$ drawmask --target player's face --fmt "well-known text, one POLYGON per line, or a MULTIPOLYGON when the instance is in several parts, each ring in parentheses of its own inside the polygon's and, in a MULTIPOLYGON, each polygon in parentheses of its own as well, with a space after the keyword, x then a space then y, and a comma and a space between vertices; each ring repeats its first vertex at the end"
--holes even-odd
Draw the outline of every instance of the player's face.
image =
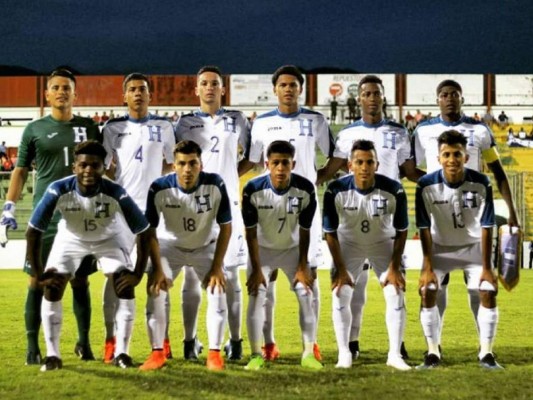
POLYGON ((197 83, 195 90, 195 94, 199 97, 201 104, 217 104, 220 106, 222 97, 225 93, 225 89, 221 78, 217 73, 213 72, 205 72, 198 76, 197 83))
POLYGON ((104 163, 100 157, 95 155, 81 154, 76 156, 76 159, 74 164, 73 171, 76 176, 81 193, 89 193, 95 190, 99 185, 105 172, 104 163))
POLYGON ((126 88, 123 99, 126 104, 127 104, 129 112, 133 112, 142 116, 148 113, 148 107, 151 100, 151 95, 148 83, 143 80, 132 80, 127 83, 126 88))
POLYGON ((274 94, 277 96, 279 105, 285 108, 293 109, 298 108, 299 96, 302 92, 302 87, 296 77, 292 75, 287 74, 283 74, 278 77, 275 87, 274 85, 274 94))
POLYGON ((449 183, 456 183, 462 181, 464 174, 465 163, 468 161, 468 155, 463 145, 459 144, 455 144, 451 145, 447 144, 443 144, 440 146, 438 160, 443 169, 444 176, 449 183))
POLYGON ((199 175, 202 170, 202 163, 200 158, 196 153, 190 154, 177 153, 175 156, 174 169, 176 173, 178 178, 178 182, 181 187, 186 190, 194 188, 198 181, 199 175))
POLYGON ((381 118, 382 113, 383 99, 383 93, 382 89, 380 85, 376 83, 364 83, 361 87, 358 98, 358 103, 360 104, 363 116, 377 117, 381 118))
POLYGON ((353 173, 356 185, 359 189, 368 189, 374 184, 375 174, 377 170, 379 163, 378 163, 375 151, 357 150, 353 152, 352 157, 348 164, 349 170, 353 173))
POLYGON ((441 115, 445 116, 452 115, 459 115, 461 112, 461 107, 463 102, 463 98, 461 92, 457 88, 450 86, 444 86, 441 90, 438 95, 437 102, 439 106, 441 115))
POLYGON ((271 153, 266 162, 266 166, 270 173, 270 179, 275 189, 280 190, 287 188, 290 184, 290 180, 291 172, 294 167, 295 163, 292 158, 290 154, 275 153, 271 153))
POLYGON ((47 82, 47 89, 45 92, 46 99, 50 107, 61 110, 67 110, 71 109, 76 98, 75 83, 68 78, 60 76, 54 76, 47 82))

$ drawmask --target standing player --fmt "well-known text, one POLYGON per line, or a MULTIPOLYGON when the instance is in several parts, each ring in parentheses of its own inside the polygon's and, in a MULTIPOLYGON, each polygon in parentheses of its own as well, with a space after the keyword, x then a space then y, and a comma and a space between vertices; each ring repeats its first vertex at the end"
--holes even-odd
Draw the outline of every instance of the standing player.
MULTIPOLYGON (((459 131, 467 138, 467 150, 469 157, 466 166, 472 170, 482 171, 484 161, 492 172, 498 188, 509 210, 508 224, 512 226, 519 226, 518 218, 507 177, 500 160, 492 132, 485 124, 463 114, 461 110, 464 101, 460 84, 452 80, 443 80, 437 87, 437 103, 440 109, 440 115, 420 124, 416 129, 414 135, 414 149, 416 161, 419 166, 425 162, 428 174, 441 168, 438 160, 439 150, 436 144, 441 133, 447 130, 452 129, 459 131)), ((442 322, 447 304, 447 287, 449 276, 445 277, 439 288, 437 299, 440 317, 442 322)), ((474 315, 476 318, 480 300, 478 290, 469 291, 469 304, 474 315)))
MULTIPOLYGON (((278 108, 270 112, 260 115, 254 122, 252 129, 252 140, 249 158, 250 162, 259 163, 266 158, 266 152, 269 146, 274 140, 287 140, 295 147, 296 151, 294 158, 295 164, 294 172, 314 183, 318 180, 315 162, 317 145, 323 154, 329 157, 333 154, 334 144, 327 120, 322 114, 300 107, 299 102, 299 96, 302 92, 304 80, 302 73, 295 66, 286 65, 277 69, 272 76, 273 89, 278 99, 278 108)), ((309 262, 314 280, 312 287, 314 296, 313 310, 318 323, 320 297, 318 282, 316 275, 316 267, 322 264, 321 244, 322 238, 320 213, 318 209, 315 214, 310 233, 309 262)), ((279 356, 279 350, 275 343, 273 328, 273 312, 275 301, 275 282, 276 272, 273 272, 272 281, 268 286, 265 337, 265 357, 271 361, 279 356)), ((321 360, 319 346, 315 344, 315 354, 317 359, 321 360)))
MULTIPOLYGON (((380 174, 400 182, 401 177, 405 176, 410 180, 416 182, 424 173, 416 168, 414 161, 411 156, 411 147, 408 133, 403 126, 392 121, 385 119, 383 115, 384 89, 381 79, 373 75, 365 75, 358 84, 358 96, 357 101, 361 106, 362 118, 341 130, 337 137, 334 156, 319 173, 319 183, 331 178, 339 168, 346 168, 347 162, 351 156, 351 149, 354 142, 358 140, 369 140, 373 142, 380 162, 380 174)), ((351 304, 352 312, 352 326, 350 336, 350 348, 355 359, 359 356, 359 337, 362 321, 362 314, 366 299, 366 287, 368 279, 368 272, 362 272, 355 281, 354 293, 351 304)), ((407 353, 402 343, 402 355, 407 359, 407 353)))
MULTIPOLYGON (((120 185, 125 188, 140 209, 144 212, 146 207, 146 200, 150 184, 164 173, 172 171, 173 149, 175 143, 173 127, 167 119, 151 114, 148 109, 152 96, 149 79, 146 75, 139 73, 132 73, 125 77, 123 83, 123 101, 127 104, 128 113, 121 117, 109 120, 103 129, 104 145, 107 152, 106 162, 107 174, 120 185)), ((114 345, 114 318, 116 305, 118 300, 111 281, 107 280, 104 289, 104 317, 106 329, 106 337, 104 362, 111 363, 114 352, 114 345)), ((168 338, 165 342, 165 353, 170 359, 171 355, 170 345, 168 338)), ((130 252, 135 244, 135 237, 130 235, 130 252)))
MULTIPOLYGON (((232 235, 224 263, 224 271, 226 279, 226 294, 228 302, 228 322, 230 334, 230 342, 224 347, 229 360, 238 360, 242 358, 241 322, 242 318, 242 290, 239 274, 239 266, 246 264, 247 250, 244 240, 244 227, 240 209, 239 178, 238 167, 247 164, 248 150, 250 142, 250 125, 245 115, 241 112, 222 108, 222 97, 225 93, 222 74, 217 66, 204 66, 198 71, 195 92, 201 102, 199 110, 183 116, 176 127, 176 141, 192 140, 199 144, 202 149, 202 162, 204 171, 219 174, 225 182, 232 209, 232 235), (239 162, 242 150, 245 157, 239 162)), ((185 336, 186 358, 195 358, 196 321, 201 298, 201 290, 195 274, 186 268, 182 291, 182 301, 185 336)))
POLYGON ((423 253, 423 262, 419 285, 422 300, 420 318, 428 346, 428 350, 424 363, 418 367, 424 369, 437 367, 440 363, 441 354, 439 348, 440 317, 436 303, 437 291, 447 273, 459 268, 464 271, 469 292, 478 291, 480 299, 477 321, 480 343, 479 354, 480 366, 494 370, 503 368, 495 361, 492 350, 498 319, 498 309, 496 304, 497 280, 493 273, 491 264, 492 246, 492 228, 495 223, 492 189, 489 179, 485 175, 465 167, 468 161, 468 140, 460 131, 449 130, 442 133, 438 138, 439 162, 442 168, 420 179, 416 191, 416 217, 423 253))
POLYGON ((247 324, 252 354, 252 358, 245 368, 249 370, 257 370, 263 368, 265 363, 261 350, 267 288, 272 282, 266 283, 274 269, 281 268, 285 272, 297 297, 299 304, 299 318, 304 350, 301 361, 302 367, 321 370, 322 366, 313 353, 316 336, 316 320, 312 306, 313 302, 311 288, 313 280, 308 263, 311 223, 317 207, 315 188, 311 182, 301 176, 290 172, 294 167, 295 148, 288 141, 274 141, 268 147, 266 157, 266 166, 269 173, 253 179, 248 182, 243 190, 243 202, 242 211, 246 229, 246 238, 250 254, 247 285, 249 294, 249 302, 247 314, 247 324))
MULTIPOLYGON (((0 221, 1 229, 18 228, 15 216, 15 204, 19 200, 30 169, 35 161, 37 171, 33 201, 33 208, 37 205, 49 184, 72 173, 73 151, 76 144, 89 139, 100 139, 100 134, 98 128, 91 119, 73 115, 73 105, 76 98, 76 80, 73 74, 65 69, 56 69, 48 76, 45 97, 51 108, 51 114, 31 123, 25 128, 18 150, 17 166, 13 172, 0 221)), ((71 283, 73 294, 73 305, 78 327, 78 340, 74 351, 82 360, 94 360, 89 340, 91 309, 87 275, 95 271, 94 258, 86 258, 71 283)), ((26 364, 40 364, 41 358, 38 340, 41 317, 40 312, 43 293, 38 281, 30 267, 26 264, 23 268, 30 276, 25 308, 25 320, 27 340, 26 364)), ((58 214, 51 221, 43 237, 43 263, 46 263, 57 230, 58 214)))
POLYGON ((367 259, 372 264, 382 287, 386 303, 386 322, 389 338, 389 351, 387 365, 400 370, 411 370, 402 358, 400 351, 406 322, 404 296, 405 282, 400 266, 407 236, 408 219, 406 195, 401 184, 394 180, 376 173, 379 163, 373 142, 365 140, 357 140, 353 145, 348 166, 350 174, 329 184, 324 196, 324 229, 326 238, 333 260, 334 270, 332 274, 333 300, 333 321, 339 350, 337 368, 351 368, 353 357, 349 346, 352 315, 350 307, 354 291, 353 284, 364 271, 363 267, 367 259))
POLYGON ((62 320, 62 298, 67 281, 73 277, 81 261, 86 255, 91 254, 99 260, 105 274, 114 276, 114 288, 120 300, 116 310, 117 332, 117 353, 114 364, 124 369, 133 366, 128 351, 135 313, 134 288, 140 281, 145 268, 151 240, 156 240, 145 217, 121 186, 103 178, 106 150, 97 141, 86 141, 75 147, 74 175, 52 182, 33 212, 26 235, 28 261, 35 277, 44 287, 44 298, 41 309, 47 352, 41 371, 48 371, 62 368, 59 343, 62 320), (44 271, 41 257, 42 237, 57 210, 61 215, 61 221, 44 271), (127 239, 123 234, 124 219, 134 234, 138 235, 139 255, 134 269, 128 255, 127 239))
MULTIPOLYGON (((207 368, 211 370, 223 370, 224 362, 220 354, 220 348, 223 340, 226 321, 226 307, 225 280, 223 272, 223 261, 231 235, 231 210, 230 201, 223 181, 219 175, 202 172, 201 149, 195 142, 186 140, 178 143, 175 147, 174 173, 157 179, 151 186, 148 194, 146 215, 152 227, 157 229, 163 271, 169 281, 175 281, 183 266, 190 266, 194 268, 193 272, 206 288, 208 302, 206 319, 209 344, 207 368)), ((164 308, 165 299, 169 294, 165 291, 161 291, 159 296, 149 295, 147 306, 147 323, 151 332, 152 353, 145 363, 141 366, 142 370, 158 369, 164 365, 165 359, 162 349, 165 327, 167 323, 164 308)), ((149 284, 154 280, 153 273, 149 273, 149 284)))

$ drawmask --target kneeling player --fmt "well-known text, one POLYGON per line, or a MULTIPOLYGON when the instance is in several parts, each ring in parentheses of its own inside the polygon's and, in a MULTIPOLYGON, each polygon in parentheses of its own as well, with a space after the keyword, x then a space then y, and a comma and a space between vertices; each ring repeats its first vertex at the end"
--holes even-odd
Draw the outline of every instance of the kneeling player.
POLYGON ((300 324, 304 349, 301 361, 301 366, 312 369, 321 369, 322 365, 313 355, 313 347, 316 337, 316 320, 313 310, 313 279, 310 273, 307 256, 310 242, 310 235, 309 231, 317 205, 314 185, 306 179, 293 173, 295 148, 287 141, 273 141, 268 148, 266 166, 269 172, 248 182, 243 190, 242 210, 249 252, 249 257, 247 286, 249 295, 249 303, 247 313, 247 325, 252 354, 252 358, 245 368, 249 370, 257 370, 264 367, 265 362, 262 356, 262 336, 265 317, 265 304, 270 275, 277 268, 281 267, 291 282, 299 303, 300 324))
POLYGON ((495 222, 492 188, 489 180, 485 175, 465 167, 468 157, 466 148, 467 140, 460 132, 453 130, 443 132, 438 138, 439 160, 442 169, 427 175, 419 180, 416 191, 416 220, 420 235, 423 254, 423 262, 420 280, 421 309, 420 318, 428 346, 428 350, 423 364, 418 367, 424 369, 437 367, 440 363, 439 339, 440 319, 436 303, 437 290, 447 273, 455 269, 464 269, 468 291, 479 292, 481 303, 477 317, 480 343, 479 358, 481 367, 492 369, 503 368, 495 361, 492 349, 498 318, 498 309, 496 305, 497 281, 491 268, 492 228, 495 222))
POLYGON ((333 301, 333 319, 339 353, 336 368, 350 368, 352 364, 352 354, 349 347, 350 331, 352 320, 351 304, 354 296, 354 283, 365 273, 364 266, 366 259, 372 264, 382 286, 386 302, 386 322, 389 338, 389 351, 387 365, 400 370, 412 369, 403 360, 400 351, 405 325, 405 308, 404 299, 405 281, 400 268, 407 235, 408 219, 406 195, 401 184, 396 181, 376 173, 379 164, 373 142, 365 140, 357 140, 352 147, 348 168, 352 173, 329 184, 324 197, 324 229, 328 246, 332 255, 334 271, 332 275, 333 301))
POLYGON ((54 182, 48 188, 45 194, 33 212, 26 235, 27 241, 27 257, 35 275, 44 287, 44 298, 42 304, 41 313, 47 352, 41 371, 46 371, 62 368, 59 346, 59 341, 62 319, 62 305, 61 301, 67 281, 73 278, 83 257, 91 254, 98 259, 105 274, 113 279, 114 285, 119 301, 115 316, 117 323, 117 342, 114 364, 122 368, 132 367, 132 361, 128 351, 135 313, 134 288, 140 281, 147 261, 149 244, 156 237, 150 234, 149 225, 144 216, 122 187, 108 180, 102 179, 105 171, 104 162, 106 152, 102 145, 94 141, 87 141, 79 144, 75 149, 74 175, 54 182), (42 234, 50 222, 55 211, 59 211, 61 215, 58 232, 51 251, 44 273, 41 257, 42 234), (138 235, 138 258, 134 269, 128 256, 127 245, 121 233, 123 227, 122 218, 126 220, 131 231, 138 235))
MULTIPOLYGON (((207 368, 211 370, 223 370, 224 363, 220 353, 227 316, 225 281, 223 270, 223 261, 231 235, 231 212, 229 198, 223 181, 219 175, 202 172, 201 149, 196 142, 184 140, 176 145, 174 151, 174 165, 175 173, 166 175, 153 182, 148 193, 146 215, 152 227, 157 229, 159 244, 154 250, 160 252, 163 271, 169 281, 174 281, 178 276, 183 266, 194 267, 194 272, 207 290, 207 329, 209 344, 207 368), (164 223, 160 225, 161 216, 164 223)), ((146 310, 148 331, 153 351, 140 370, 160 369, 164 364, 163 344, 166 324, 165 301, 168 295, 167 291, 162 291, 157 295, 149 295, 146 310)), ((154 270, 149 270, 148 286, 154 281, 154 270)))

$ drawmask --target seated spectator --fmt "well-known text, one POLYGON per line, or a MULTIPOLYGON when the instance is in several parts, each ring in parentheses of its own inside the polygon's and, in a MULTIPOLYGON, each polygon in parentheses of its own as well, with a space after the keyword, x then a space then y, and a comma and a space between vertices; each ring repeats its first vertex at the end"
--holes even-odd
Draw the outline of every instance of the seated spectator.
POLYGON ((520 127, 520 132, 519 130, 518 135, 519 139, 526 139, 527 134, 526 133, 523 128, 524 127, 520 127))
POLYGON ((508 131, 508 140, 511 140, 515 138, 515 136, 514 131, 512 127, 510 127, 508 131))

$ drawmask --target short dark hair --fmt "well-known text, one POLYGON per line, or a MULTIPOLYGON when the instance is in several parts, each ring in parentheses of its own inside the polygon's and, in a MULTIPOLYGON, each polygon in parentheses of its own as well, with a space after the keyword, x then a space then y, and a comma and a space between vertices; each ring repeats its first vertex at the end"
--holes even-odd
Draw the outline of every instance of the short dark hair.
POLYGON ((124 94, 126 91, 127 85, 130 81, 135 80, 141 80, 146 82, 148 86, 148 88, 151 92, 151 84, 149 78, 144 74, 137 72, 135 72, 128 75, 124 78, 122 86, 124 94))
POLYGON ((357 140, 353 143, 351 151, 352 153, 357 150, 368 151, 375 151, 375 146, 373 141, 362 139, 358 139, 360 140, 357 140))
POLYGON ((179 153, 184 154, 195 154, 199 157, 201 157, 202 151, 199 145, 195 142, 191 140, 183 140, 179 142, 174 146, 173 154, 175 155, 179 153))
POLYGON ((377 76, 375 75, 366 75, 359 81, 358 86, 358 93, 360 93, 362 86, 367 83, 374 83, 380 86, 383 93, 384 95, 384 88, 382 80, 377 76))
POLYGON ((293 159, 295 154, 295 149, 294 147, 290 142, 282 140, 275 140, 277 141, 274 141, 268 146, 267 151, 267 158, 273 153, 285 154, 289 154, 293 159))
POLYGON ((73 73, 67 69, 65 68, 57 68, 52 71, 47 78, 47 85, 50 80, 54 77, 58 76, 67 78, 73 82, 76 87, 76 79, 73 73))
POLYGON ((304 80, 304 78, 301 72, 296 66, 292 65, 285 65, 280 67, 276 70, 272 76, 272 82, 273 86, 276 86, 277 81, 280 75, 291 75, 297 78, 297 79, 302 87, 303 86, 304 80))
POLYGON ((222 73, 219 67, 212 65, 207 65, 200 68, 197 73, 197 77, 206 72, 212 72, 217 74, 221 79, 223 82, 223 78, 222 73))
POLYGON ((437 97, 443 88, 444 87, 448 86, 456 88, 462 95, 462 88, 460 84, 456 81, 447 79, 449 80, 444 80, 438 84, 436 91, 437 97))
POLYGON ((466 150, 467 144, 467 138, 463 134, 456 130, 451 129, 453 130, 449 130, 442 132, 438 138, 438 148, 440 149, 441 145, 446 144, 450 145, 461 144, 466 150))
POLYGON ((95 140, 87 140, 82 142, 75 146, 74 151, 74 156, 83 155, 92 155, 100 157, 104 162, 107 155, 107 152, 102 144, 95 140))

